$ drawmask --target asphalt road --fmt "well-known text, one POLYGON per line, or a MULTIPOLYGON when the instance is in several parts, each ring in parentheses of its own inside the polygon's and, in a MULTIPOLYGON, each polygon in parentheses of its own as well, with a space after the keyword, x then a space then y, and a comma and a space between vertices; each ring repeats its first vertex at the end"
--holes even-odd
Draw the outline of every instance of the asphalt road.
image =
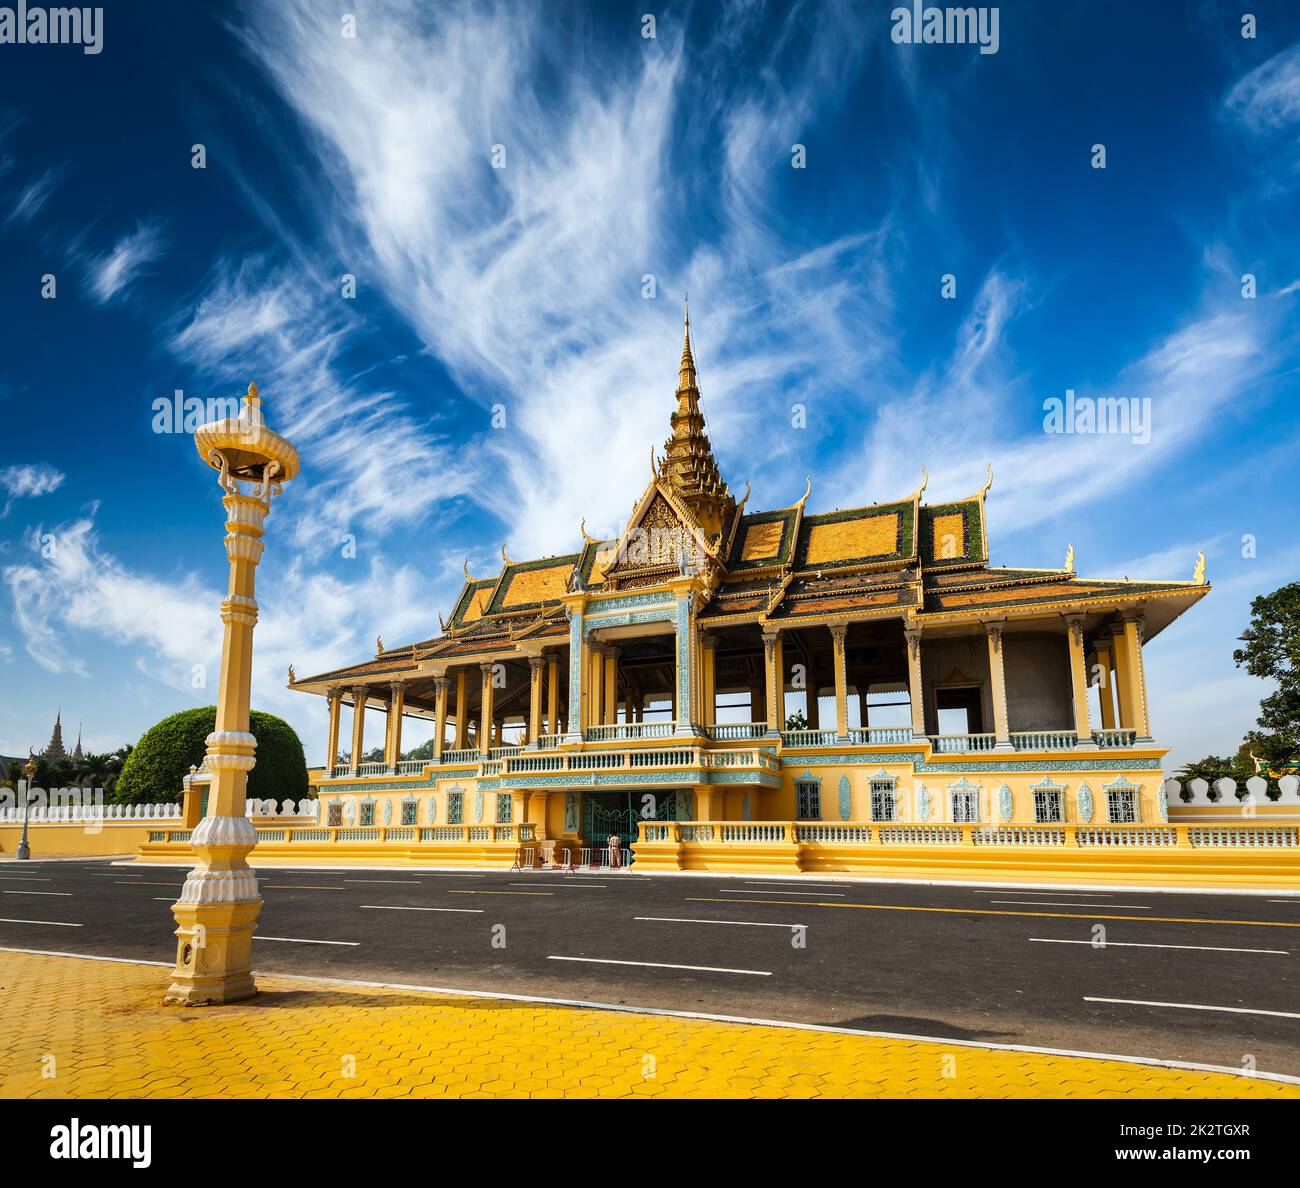
MULTIPOLYGON (((255 969, 794 1021, 883 1032, 1177 1060, 1300 1075, 1300 999, 1296 971, 1300 937, 1300 897, 920 886, 748 877, 524 874, 297 869, 258 872, 264 904, 254 945, 255 969), (1093 944, 1096 928, 1104 928, 1105 947, 1093 944)), ((0 864, 0 946, 170 962, 175 953, 170 910, 186 873, 178 868, 63 861, 0 864)))

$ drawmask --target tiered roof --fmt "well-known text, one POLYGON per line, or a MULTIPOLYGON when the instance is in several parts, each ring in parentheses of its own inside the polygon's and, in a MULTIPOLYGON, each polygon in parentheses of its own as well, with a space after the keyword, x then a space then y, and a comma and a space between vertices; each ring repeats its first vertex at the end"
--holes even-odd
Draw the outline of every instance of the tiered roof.
POLYGON ((905 616, 910 623, 939 625, 1006 617, 1017 612, 1113 611, 1122 605, 1144 606, 1148 639, 1207 592, 1202 567, 1188 583, 1086 579, 1074 575, 1072 553, 1062 569, 989 568, 986 499, 993 477, 968 498, 936 504, 922 503, 928 480, 906 498, 891 503, 805 515, 812 480, 797 503, 776 511, 745 512, 749 492, 737 507, 722 479, 704 428, 687 320, 672 437, 622 536, 599 541, 583 533, 583 546, 576 552, 525 562, 504 561, 498 575, 478 580, 469 574, 440 635, 379 654, 372 661, 290 682, 296 687, 320 692, 331 686, 516 651, 519 645, 561 642, 568 634, 564 596, 574 591, 601 592, 657 585, 678 575, 689 560, 704 577, 707 593, 696 611, 703 626, 765 624, 790 628, 819 623, 905 616), (637 533, 666 527, 679 533, 669 556, 636 554, 637 533))

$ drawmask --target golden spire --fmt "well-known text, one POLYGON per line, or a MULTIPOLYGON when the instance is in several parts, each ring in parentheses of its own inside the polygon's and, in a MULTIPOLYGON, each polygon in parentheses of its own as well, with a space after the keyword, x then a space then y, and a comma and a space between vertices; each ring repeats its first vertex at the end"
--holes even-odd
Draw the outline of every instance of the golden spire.
POLYGON ((688 298, 684 298, 684 343, 679 372, 679 391, 697 388, 696 369, 690 339, 690 331, 688 298))
POLYGON ((670 419, 671 435, 665 444, 665 453, 658 472, 687 507, 706 536, 716 537, 734 512, 735 504, 719 471, 706 430, 704 418, 699 407, 700 396, 690 336, 689 307, 684 301, 683 321, 684 337, 677 392, 677 407, 670 419))

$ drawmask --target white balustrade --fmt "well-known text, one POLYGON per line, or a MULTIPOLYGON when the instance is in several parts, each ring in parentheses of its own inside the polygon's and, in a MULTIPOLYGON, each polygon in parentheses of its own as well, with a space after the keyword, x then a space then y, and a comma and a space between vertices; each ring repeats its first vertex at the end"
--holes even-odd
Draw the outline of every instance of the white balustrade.
POLYGON ((1010 737, 1013 747, 1019 751, 1058 750, 1070 749, 1076 746, 1079 736, 1073 731, 1055 730, 1057 731, 1043 731, 1011 732, 1010 737))
POLYGON ((978 733, 974 734, 942 735, 931 735, 929 738, 935 752, 944 754, 992 751, 996 745, 996 735, 991 733, 978 733))

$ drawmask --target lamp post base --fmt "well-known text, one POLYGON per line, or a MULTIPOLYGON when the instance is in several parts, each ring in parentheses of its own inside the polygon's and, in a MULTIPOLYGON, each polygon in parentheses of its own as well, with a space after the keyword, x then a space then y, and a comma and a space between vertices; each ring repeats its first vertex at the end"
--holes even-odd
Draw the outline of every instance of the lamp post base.
POLYGON ((165 1002, 191 1006, 218 1005, 249 998, 257 993, 251 970, 251 944, 262 903, 259 899, 214 903, 177 902, 172 908, 177 924, 177 956, 171 984, 164 998, 165 1002))

